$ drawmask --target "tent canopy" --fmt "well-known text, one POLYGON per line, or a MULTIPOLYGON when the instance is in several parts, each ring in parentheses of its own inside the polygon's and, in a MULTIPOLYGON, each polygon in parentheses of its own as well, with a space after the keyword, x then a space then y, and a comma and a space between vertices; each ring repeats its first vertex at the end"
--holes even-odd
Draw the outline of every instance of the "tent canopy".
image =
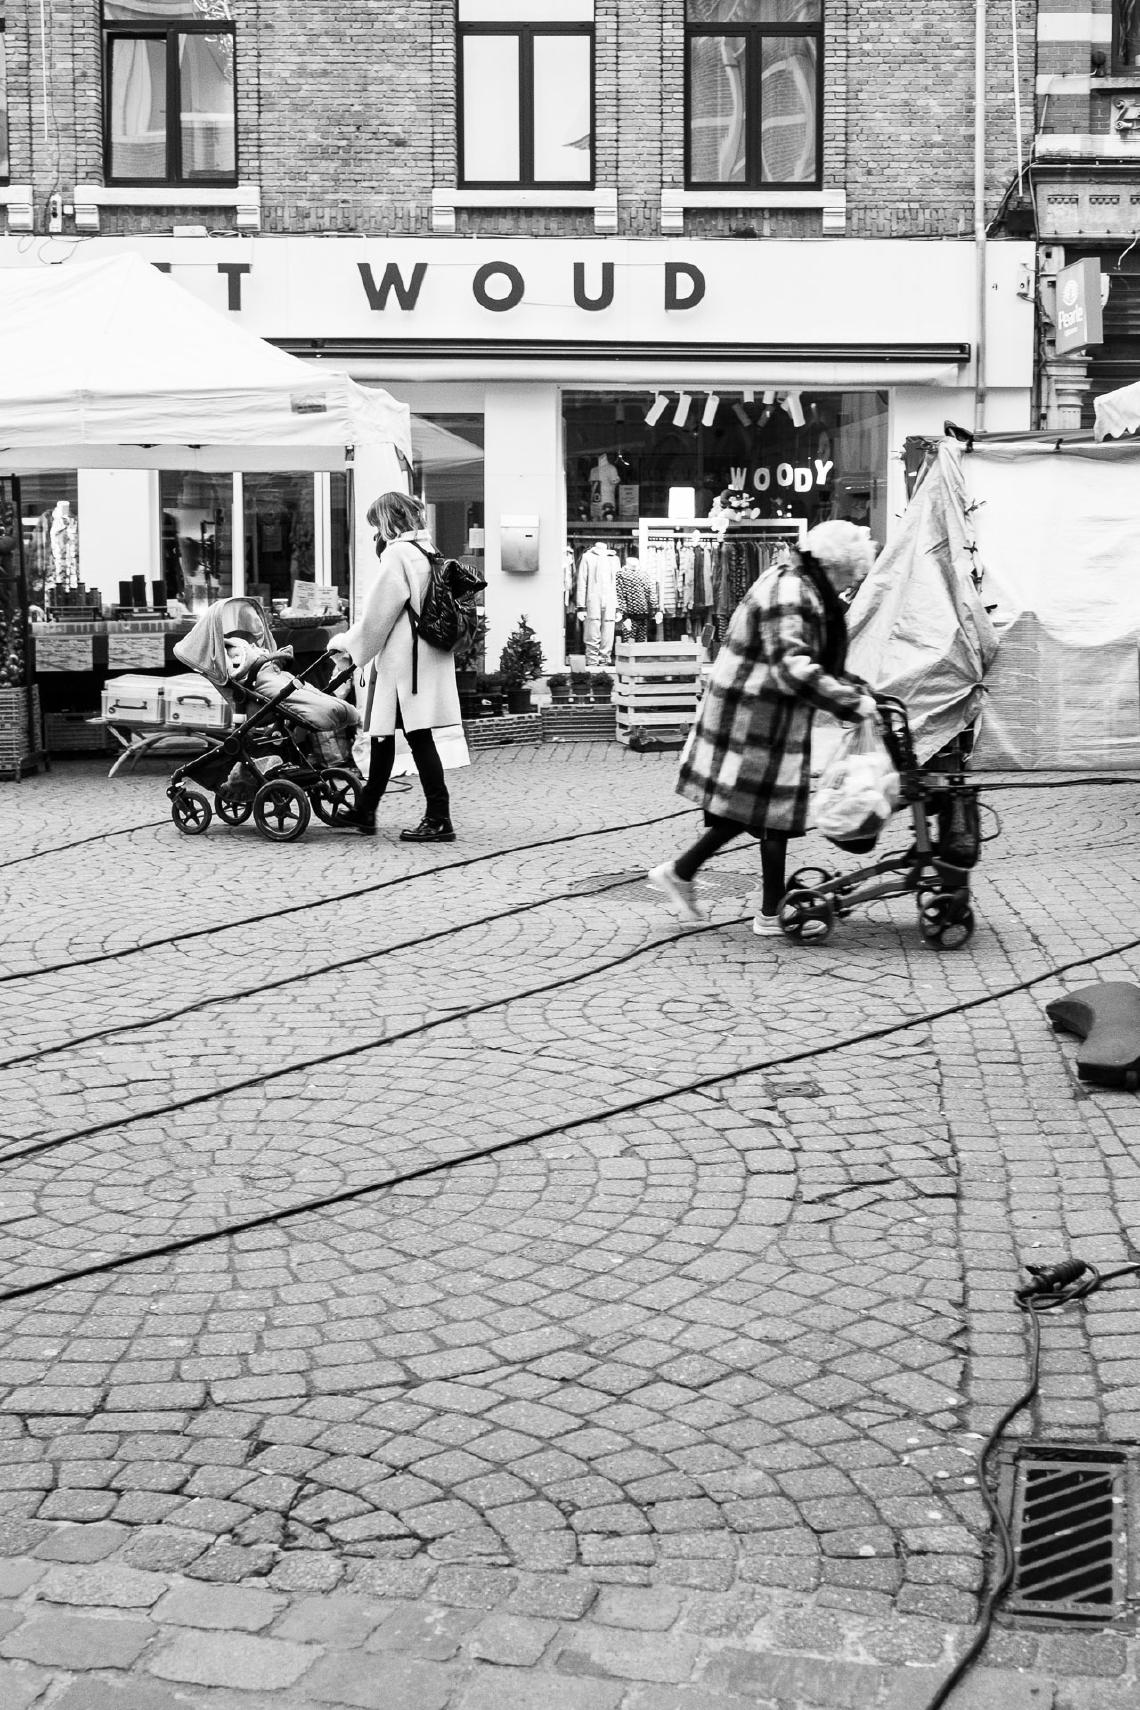
POLYGON ((201 302, 135 254, 122 254, 53 266, 0 269, 0 461, 12 469, 44 467, 46 450, 54 467, 343 468, 348 446, 392 447, 411 463, 409 410, 381 389, 361 387, 342 373, 320 371, 277 349, 201 302))

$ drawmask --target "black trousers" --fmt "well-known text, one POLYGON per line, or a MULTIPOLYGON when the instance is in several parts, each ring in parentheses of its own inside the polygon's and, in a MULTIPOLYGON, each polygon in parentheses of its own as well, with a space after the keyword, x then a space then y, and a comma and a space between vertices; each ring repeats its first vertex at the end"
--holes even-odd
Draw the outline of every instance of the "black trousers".
MULTIPOLYGON (((425 797, 427 818, 437 824, 450 820, 450 804, 443 766, 436 748, 432 731, 426 729, 405 733, 425 797)), ((386 789, 391 776, 395 755, 395 734, 371 738, 369 772, 359 798, 359 810, 362 815, 373 815, 386 789)))

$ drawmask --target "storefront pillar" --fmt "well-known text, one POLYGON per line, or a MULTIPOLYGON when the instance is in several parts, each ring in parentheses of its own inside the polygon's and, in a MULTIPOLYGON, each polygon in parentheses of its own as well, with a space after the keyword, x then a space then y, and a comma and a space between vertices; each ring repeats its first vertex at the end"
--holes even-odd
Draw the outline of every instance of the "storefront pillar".
POLYGON ((497 670, 500 651, 523 614, 535 630, 550 670, 563 664, 564 637, 561 584, 565 523, 565 485, 562 461, 560 391, 554 384, 514 385, 491 383, 486 388, 484 470, 488 634, 486 646, 487 669, 497 670), (533 570, 512 571, 503 567, 503 518, 534 518, 538 527, 537 564, 533 570))
POLYGON ((1068 431, 1080 430, 1083 406, 1090 389, 1089 363, 1086 355, 1083 354, 1047 360, 1044 365, 1047 389, 1047 428, 1068 431))

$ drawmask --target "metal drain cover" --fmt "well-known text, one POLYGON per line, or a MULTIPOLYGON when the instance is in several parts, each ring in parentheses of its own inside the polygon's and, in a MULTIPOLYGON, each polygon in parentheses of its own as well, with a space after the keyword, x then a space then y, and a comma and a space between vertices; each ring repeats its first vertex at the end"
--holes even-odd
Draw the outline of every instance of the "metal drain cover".
POLYGON ((1013 1584, 1004 1607, 1012 1614, 1072 1621, 1111 1621, 1121 1613, 1128 1594, 1126 1544, 1128 1459, 1122 1452, 1111 1450, 1034 1446, 1020 1451, 1015 1462, 1012 1525, 1015 1566, 1013 1584))

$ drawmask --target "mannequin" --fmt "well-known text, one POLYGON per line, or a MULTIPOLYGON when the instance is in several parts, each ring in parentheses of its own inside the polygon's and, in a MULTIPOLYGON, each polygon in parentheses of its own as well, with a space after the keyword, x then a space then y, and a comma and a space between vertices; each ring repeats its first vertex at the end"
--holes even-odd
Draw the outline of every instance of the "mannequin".
POLYGON ((50 527, 50 541, 56 586, 67 589, 74 589, 78 584, 77 520, 71 515, 70 500, 62 499, 55 504, 50 527))
POLYGON ((589 472, 591 505, 591 519, 597 521, 602 520, 604 512, 608 509, 611 515, 615 515, 615 505, 617 489, 621 479, 620 472, 604 451, 589 472))
POLYGON ((605 542, 597 541, 582 555, 578 565, 577 590, 578 617, 584 623, 586 666, 602 667, 612 660, 617 608, 617 574, 621 564, 617 555, 605 542))

